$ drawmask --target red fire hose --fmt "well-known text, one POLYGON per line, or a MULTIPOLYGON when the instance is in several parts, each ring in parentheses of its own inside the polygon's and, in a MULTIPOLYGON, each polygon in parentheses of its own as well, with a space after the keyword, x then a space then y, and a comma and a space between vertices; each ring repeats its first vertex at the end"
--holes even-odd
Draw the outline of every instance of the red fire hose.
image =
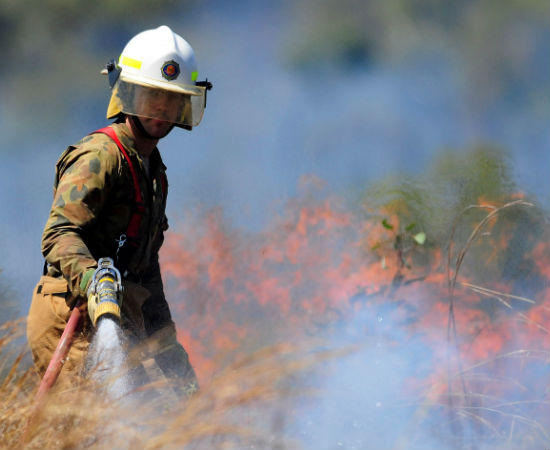
POLYGON ((69 351, 74 333, 82 315, 77 305, 73 309, 69 319, 56 348, 44 375, 35 397, 35 401, 39 401, 46 392, 50 389, 57 379, 69 351))
POLYGON ((71 346, 73 336, 82 316, 78 303, 73 309, 69 319, 43 377, 34 399, 34 406, 31 412, 26 426, 20 438, 20 445, 22 446, 27 443, 30 430, 33 424, 37 414, 42 404, 42 400, 44 396, 56 381, 64 363, 71 346))

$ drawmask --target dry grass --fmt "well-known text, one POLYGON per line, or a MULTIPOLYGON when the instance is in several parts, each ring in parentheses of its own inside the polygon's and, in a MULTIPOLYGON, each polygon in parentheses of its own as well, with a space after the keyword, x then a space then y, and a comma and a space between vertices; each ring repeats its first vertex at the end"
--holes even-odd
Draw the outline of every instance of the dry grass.
MULTIPOLYGON (((546 350, 534 349, 521 349, 500 354, 465 368, 463 366, 455 317, 456 302, 455 297, 458 276, 465 257, 471 247, 490 221, 509 208, 532 208, 534 204, 521 200, 516 200, 498 207, 491 205, 472 205, 460 213, 452 227, 447 257, 447 276, 449 304, 447 328, 447 341, 449 348, 447 391, 447 406, 449 410, 449 417, 454 426, 454 434, 460 438, 460 444, 474 449, 479 441, 498 443, 500 448, 530 448, 547 445, 550 440, 550 430, 544 420, 549 418, 548 413, 550 403, 548 385, 543 386, 547 391, 535 391, 514 378, 495 378, 498 365, 512 368, 534 366, 547 367, 550 362, 550 353, 546 350), (488 214, 474 227, 463 246, 456 253, 454 261, 452 259, 455 233, 459 221, 463 215, 473 209, 489 210, 488 214), (494 395, 494 385, 500 386, 503 392, 507 392, 507 396, 494 395), (453 370, 450 359, 454 352, 457 369, 453 370), (464 426, 470 431, 464 433, 464 426)), ((513 300, 532 305, 537 304, 534 300, 465 282, 459 283, 482 297, 494 299, 511 311, 517 320, 539 328, 548 339, 548 326, 536 322, 520 311, 516 311, 510 302, 513 300)))
MULTIPOLYGON (((297 448, 297 444, 282 438, 286 418, 284 412, 290 402, 309 393, 300 388, 299 378, 320 362, 334 356, 327 352, 311 352, 290 344, 278 344, 263 349, 227 367, 191 398, 174 397, 162 380, 133 392, 121 399, 115 400, 103 393, 105 389, 89 380, 82 380, 77 387, 49 394, 29 427, 29 419, 33 413, 33 399, 39 380, 31 369, 24 371, 16 360, 2 381, 0 389, 0 448, 5 449, 101 449, 106 448, 129 449, 190 449, 217 448, 221 449, 244 448, 278 449, 297 448)), ((4 335, 14 336, 17 330, 21 331, 21 323, 10 323, 3 327, 4 335)), ((1 338, 0 355, 4 356, 9 339, 1 338)))

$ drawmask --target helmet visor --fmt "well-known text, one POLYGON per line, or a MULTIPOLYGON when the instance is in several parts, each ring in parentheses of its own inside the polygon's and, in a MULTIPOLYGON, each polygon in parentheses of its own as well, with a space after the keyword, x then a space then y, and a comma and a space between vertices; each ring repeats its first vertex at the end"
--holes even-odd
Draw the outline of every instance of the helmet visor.
POLYGON ((123 79, 119 79, 113 88, 111 101, 117 104, 119 110, 126 114, 166 121, 178 125, 183 125, 193 127, 199 124, 204 113, 205 97, 205 88, 200 86, 185 86, 185 91, 167 90, 156 86, 139 84, 128 82, 123 79))

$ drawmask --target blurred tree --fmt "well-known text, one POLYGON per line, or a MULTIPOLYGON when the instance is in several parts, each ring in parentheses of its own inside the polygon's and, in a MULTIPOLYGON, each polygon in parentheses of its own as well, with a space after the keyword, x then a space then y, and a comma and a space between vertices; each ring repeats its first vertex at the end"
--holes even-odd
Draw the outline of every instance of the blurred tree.
MULTIPOLYGON (((97 50, 106 46, 119 50, 118 41, 127 39, 128 35, 148 23, 162 17, 171 10, 179 11, 193 4, 193 0, 178 1, 174 0, 118 0, 114 2, 107 0, 99 0, 92 2, 81 0, 31 0, 24 2, 13 0, 1 0, 0 5, 0 39, 5 43, 0 50, 3 61, 9 61, 13 63, 0 66, 0 74, 9 73, 15 68, 29 70, 40 70, 42 63, 48 65, 49 56, 56 53, 56 49, 66 40, 71 42, 76 50, 97 50)), ((64 54, 65 59, 73 54, 64 54)))
POLYGON ((550 4, 544 0, 468 0, 443 2, 436 0, 392 0, 381 2, 366 2, 362 0, 305 0, 292 4, 294 23, 287 33, 287 60, 292 67, 302 70, 327 65, 334 66, 343 71, 356 67, 368 67, 374 62, 401 62, 431 54, 448 55, 456 64, 457 74, 466 76, 469 99, 477 109, 483 109, 495 98, 513 96, 515 101, 520 97, 524 103, 533 104, 540 109, 548 103, 549 92, 547 80, 550 74, 548 49, 550 4))
MULTIPOLYGON (((409 247, 408 264, 416 267, 423 266, 431 270, 433 262, 425 256, 437 256, 429 250, 439 248, 446 254, 451 233, 454 229, 453 246, 453 255, 465 245, 472 231, 492 209, 521 198, 527 199, 524 193, 519 192, 513 180, 505 153, 494 147, 480 146, 465 152, 448 152, 440 155, 426 171, 425 175, 415 178, 402 178, 395 176, 376 183, 365 191, 364 202, 368 218, 379 223, 380 228, 385 228, 391 241, 386 251, 402 250, 404 239, 414 244, 414 237, 422 233, 422 242, 409 247), (471 207, 482 204, 483 208, 471 207)), ((488 224, 469 251, 465 263, 464 273, 479 283, 512 281, 528 284, 530 290, 540 289, 545 280, 536 278, 538 272, 534 270, 531 253, 542 237, 548 235, 547 219, 541 206, 533 202, 532 207, 520 206, 507 208, 488 224)))

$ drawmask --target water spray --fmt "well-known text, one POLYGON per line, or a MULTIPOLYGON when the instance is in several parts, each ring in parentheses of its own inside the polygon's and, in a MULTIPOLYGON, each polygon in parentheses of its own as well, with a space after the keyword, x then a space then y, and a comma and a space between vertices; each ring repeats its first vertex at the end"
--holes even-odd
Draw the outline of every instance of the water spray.
POLYGON ((120 273, 116 268, 111 258, 101 258, 98 262, 98 267, 94 272, 88 292, 88 312, 91 320, 96 330, 86 361, 87 371, 92 371, 90 376, 97 381, 108 384, 108 392, 112 398, 118 399, 128 392, 130 380, 123 372, 123 366, 126 358, 120 326, 122 295, 123 290, 120 273))

